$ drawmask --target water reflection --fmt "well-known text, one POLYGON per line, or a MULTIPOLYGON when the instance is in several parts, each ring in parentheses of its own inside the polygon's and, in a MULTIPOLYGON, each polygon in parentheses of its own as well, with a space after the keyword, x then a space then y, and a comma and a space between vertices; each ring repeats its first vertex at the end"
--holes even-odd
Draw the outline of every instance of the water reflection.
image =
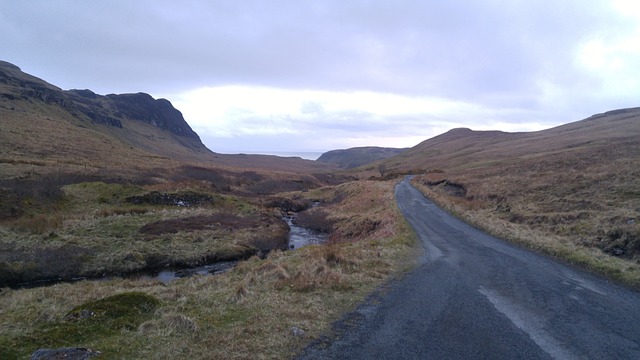
POLYGON ((156 279, 166 284, 174 280, 195 275, 211 275, 221 273, 231 269, 237 265, 238 261, 223 261, 194 268, 180 269, 166 269, 156 273, 150 274, 140 274, 132 277, 140 279, 156 279))

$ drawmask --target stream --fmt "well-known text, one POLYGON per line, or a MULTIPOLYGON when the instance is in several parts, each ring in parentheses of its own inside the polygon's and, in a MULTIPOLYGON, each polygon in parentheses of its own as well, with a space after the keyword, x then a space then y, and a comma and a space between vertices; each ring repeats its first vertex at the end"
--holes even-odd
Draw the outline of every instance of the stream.
POLYGON ((213 275, 225 272, 230 270, 237 265, 238 261, 223 261, 191 268, 186 268, 174 269, 168 268, 158 272, 137 274, 126 276, 124 278, 143 279, 156 279, 166 284, 174 280, 195 275, 213 275))
MULTIPOLYGON (((231 269, 237 265, 238 261, 224 261, 193 268, 179 269, 166 269, 156 273, 131 276, 135 278, 141 278, 156 279, 166 284, 167 283, 177 279, 198 274, 202 275, 222 273, 231 269)), ((298 226, 293 223, 294 216, 284 216, 282 220, 286 221, 290 228, 288 239, 288 248, 292 250, 300 248, 309 245, 326 243, 329 235, 318 233, 309 229, 298 226)))
MULTIPOLYGON (((197 274, 201 275, 216 274, 230 270, 237 265, 238 261, 223 261, 192 268, 172 269, 164 269, 158 272, 149 272, 126 276, 128 278, 137 278, 156 279, 166 284, 176 279, 192 276, 197 274)), ((281 218, 288 224, 290 229, 288 237, 288 249, 293 250, 309 245, 322 244, 328 240, 328 234, 323 234, 294 224, 295 213, 290 213, 281 218)), ((320 205, 319 201, 313 201, 312 208, 320 205)))
MULTIPOLYGON (((224 261, 193 268, 179 269, 168 269, 152 274, 137 275, 138 278, 145 278, 156 279, 166 284, 176 279, 196 275, 218 274, 229 270, 237 265, 238 261, 224 261)), ((292 250, 300 248, 309 245, 325 243, 328 238, 328 234, 321 234, 309 229, 298 226, 293 223, 294 216, 286 216, 282 219, 286 221, 290 228, 288 243, 288 248, 292 250)))
MULTIPOLYGON (((167 268, 160 271, 146 271, 120 276, 106 276, 98 278, 88 278, 80 277, 66 281, 57 279, 53 279, 24 283, 16 285, 17 288, 32 288, 51 285, 63 282, 74 282, 83 280, 104 281, 126 278, 129 279, 156 279, 166 284, 174 280, 195 275, 213 275, 228 271, 237 265, 238 261, 222 261, 191 268, 167 268)), ((319 234, 312 230, 298 226, 293 223, 294 216, 284 216, 282 220, 286 221, 290 228, 288 243, 288 248, 292 250, 300 248, 308 245, 325 243, 328 238, 328 234, 319 234)))
POLYGON ((318 244, 322 244, 326 242, 328 238, 327 234, 318 233, 312 230, 305 228, 297 226, 293 223, 294 216, 285 216, 284 219, 290 227, 289 238, 289 249, 297 249, 309 245, 318 244))

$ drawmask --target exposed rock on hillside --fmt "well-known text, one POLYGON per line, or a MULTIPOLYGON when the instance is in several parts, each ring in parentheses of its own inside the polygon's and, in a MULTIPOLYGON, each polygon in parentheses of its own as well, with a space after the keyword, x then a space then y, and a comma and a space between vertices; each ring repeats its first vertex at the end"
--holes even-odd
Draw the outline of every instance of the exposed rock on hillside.
POLYGON ((113 101, 116 109, 123 117, 127 117, 133 120, 138 120, 169 131, 177 135, 196 139, 200 138, 189 126, 184 119, 180 111, 174 108, 168 100, 164 99, 155 99, 145 93, 138 93, 136 94, 125 94, 119 95, 113 94, 107 95, 107 98, 113 101))
POLYGON ((18 67, 7 62, 0 61, 0 99, 5 98, 10 100, 23 99, 36 99, 44 102, 57 104, 62 106, 66 106, 66 97, 62 90, 40 79, 25 73, 18 67))
POLYGON ((48 104, 54 104, 62 107, 78 118, 87 117, 93 122, 97 124, 123 128, 122 120, 127 119, 146 123, 180 136, 200 141, 198 136, 187 123, 180 112, 166 99, 155 99, 146 93, 128 94, 111 94, 104 96, 96 94, 90 90, 72 90, 64 91, 38 78, 22 72, 20 68, 7 62, 0 61, 0 98, 15 100, 42 101, 48 104))

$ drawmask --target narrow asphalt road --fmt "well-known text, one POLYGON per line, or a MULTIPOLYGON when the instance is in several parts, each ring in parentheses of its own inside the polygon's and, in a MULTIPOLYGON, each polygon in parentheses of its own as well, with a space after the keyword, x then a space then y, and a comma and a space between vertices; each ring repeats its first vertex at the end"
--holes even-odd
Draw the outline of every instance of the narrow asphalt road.
POLYGON ((399 208, 415 230, 425 249, 422 263, 418 268, 371 297, 354 312, 345 316, 327 336, 311 345, 300 355, 298 359, 640 359, 640 294, 600 279, 494 238, 468 225, 443 211, 423 196, 406 179, 396 187, 395 194, 399 208))

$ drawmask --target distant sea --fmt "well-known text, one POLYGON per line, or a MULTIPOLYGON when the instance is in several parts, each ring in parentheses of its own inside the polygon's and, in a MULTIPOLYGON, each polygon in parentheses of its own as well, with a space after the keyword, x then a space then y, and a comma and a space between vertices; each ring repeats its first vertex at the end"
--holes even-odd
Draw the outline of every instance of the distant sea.
POLYGON ((273 155, 283 157, 298 157, 309 160, 316 160, 325 152, 321 151, 241 151, 237 153, 250 154, 273 155))

